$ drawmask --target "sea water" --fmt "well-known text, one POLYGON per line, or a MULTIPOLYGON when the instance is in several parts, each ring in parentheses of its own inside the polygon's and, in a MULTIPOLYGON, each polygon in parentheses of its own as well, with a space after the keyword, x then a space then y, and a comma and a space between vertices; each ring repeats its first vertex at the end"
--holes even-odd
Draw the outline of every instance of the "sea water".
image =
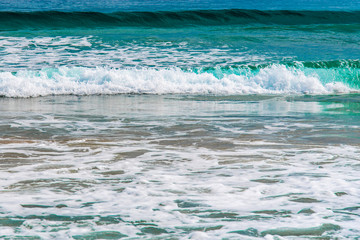
POLYGON ((250 3, 246 1, 149 1, 2 1, 0 6, 0 238, 6 239, 357 239, 360 235, 360 60, 360 1, 259 1, 250 3))

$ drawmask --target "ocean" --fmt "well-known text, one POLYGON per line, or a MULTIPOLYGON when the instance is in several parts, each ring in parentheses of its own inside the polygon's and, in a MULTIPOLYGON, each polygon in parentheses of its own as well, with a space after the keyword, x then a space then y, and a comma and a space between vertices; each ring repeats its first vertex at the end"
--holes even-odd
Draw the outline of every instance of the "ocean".
POLYGON ((54 0, 19 1, 0 0, 0 239, 9 239, 280 239, 360 239, 360 47, 360 1, 306 0, 273 1, 167 0, 100 0, 96 1, 54 0))

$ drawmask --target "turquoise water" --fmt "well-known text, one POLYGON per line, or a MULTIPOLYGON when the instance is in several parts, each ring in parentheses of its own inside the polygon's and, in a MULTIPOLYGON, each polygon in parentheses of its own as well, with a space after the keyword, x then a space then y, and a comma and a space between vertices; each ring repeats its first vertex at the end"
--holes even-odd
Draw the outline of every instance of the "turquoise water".
POLYGON ((251 3, 243 1, 54 1, 3 1, 0 7, 0 238, 7 239, 355 239, 360 236, 359 214, 360 98, 360 5, 358 1, 258 1, 251 3))

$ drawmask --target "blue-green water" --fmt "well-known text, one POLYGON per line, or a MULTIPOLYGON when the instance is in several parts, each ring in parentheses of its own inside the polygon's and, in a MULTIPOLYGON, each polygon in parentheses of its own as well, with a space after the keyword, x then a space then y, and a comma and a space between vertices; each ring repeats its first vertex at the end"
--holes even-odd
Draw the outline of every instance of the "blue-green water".
POLYGON ((10 1, 0 0, 0 238, 9 239, 322 239, 357 239, 360 235, 360 188, 358 175, 360 155, 360 2, 330 1, 202 1, 120 1, 10 1))

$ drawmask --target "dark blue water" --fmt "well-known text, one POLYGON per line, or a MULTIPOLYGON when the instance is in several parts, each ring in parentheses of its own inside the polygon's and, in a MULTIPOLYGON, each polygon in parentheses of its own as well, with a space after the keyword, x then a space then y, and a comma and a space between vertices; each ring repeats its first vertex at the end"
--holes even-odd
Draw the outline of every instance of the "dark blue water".
POLYGON ((180 0, 176 1, 170 0, 163 0, 159 1, 153 0, 136 0, 132 1, 124 0, 113 0, 91 1, 85 0, 81 1, 73 0, 47 0, 49 1, 41 0, 30 1, 22 0, 13 1, 9 0, 0 0, 0 9, 3 11, 46 11, 50 10, 69 11, 99 11, 103 12, 126 11, 171 11, 178 10, 213 9, 248 9, 271 10, 349 10, 360 10, 360 1, 356 0, 352 1, 339 0, 341 1, 327 0, 295 0, 289 1, 285 0, 275 1, 268 1, 264 0, 258 1, 231 0, 227 1, 212 0, 208 1, 200 0, 180 0))

